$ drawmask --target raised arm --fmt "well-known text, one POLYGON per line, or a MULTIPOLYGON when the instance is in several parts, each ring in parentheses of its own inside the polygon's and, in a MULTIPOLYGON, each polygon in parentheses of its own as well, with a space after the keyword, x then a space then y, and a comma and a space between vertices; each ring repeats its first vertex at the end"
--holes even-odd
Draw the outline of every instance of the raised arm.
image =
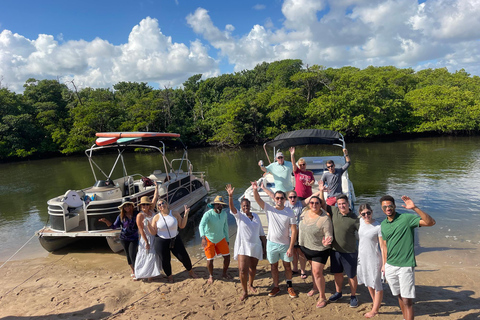
POLYGON ((263 210, 265 206, 265 203, 261 198, 258 192, 258 186, 256 181, 252 182, 251 181, 253 192, 254 198, 257 203, 262 209, 263 210))
POLYGON ((186 225, 188 221, 188 217, 190 210, 190 208, 186 205, 184 205, 184 214, 183 218, 179 213, 175 215, 178 222, 178 227, 181 229, 185 228, 186 225))
POLYGON ((158 188, 157 181, 155 180, 153 180, 155 187, 154 196, 152 200, 151 210, 155 210, 155 208, 158 198, 158 188))
POLYGON ((290 147, 289 150, 291 155, 291 159, 293 171, 294 173, 296 172, 298 167, 297 167, 294 154, 295 154, 295 147, 290 147))
POLYGON ((422 227, 430 227, 436 224, 436 221, 429 215, 417 207, 414 203, 408 196, 404 195, 403 197, 402 195, 402 199, 405 203, 405 205, 401 205, 406 209, 410 209, 416 212, 421 218, 419 225, 422 227))
POLYGON ((228 194, 229 198, 229 206, 230 210, 233 214, 237 214, 237 210, 234 205, 233 199, 233 195, 234 189, 231 185, 232 184, 227 184, 226 186, 226 190, 228 194))
POLYGON ((350 158, 348 152, 349 151, 345 148, 344 147, 343 151, 345 158, 346 162, 350 163, 348 162, 350 162, 350 158))
POLYGON ((264 165, 262 160, 261 159, 258 163, 259 166, 261 170, 265 173, 267 172, 267 170, 264 165))
POLYGON ((264 180, 262 180, 260 186, 261 190, 262 188, 272 200, 276 200, 273 198, 275 197, 273 192, 264 184, 264 180))

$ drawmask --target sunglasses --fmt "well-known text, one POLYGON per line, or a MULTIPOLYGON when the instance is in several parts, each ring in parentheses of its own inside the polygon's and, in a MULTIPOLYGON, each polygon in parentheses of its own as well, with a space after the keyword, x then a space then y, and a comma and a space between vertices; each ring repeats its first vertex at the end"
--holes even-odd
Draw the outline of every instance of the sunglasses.
POLYGON ((320 202, 309 202, 309 204, 314 205, 320 205, 320 202))
POLYGON ((275 197, 276 200, 283 200, 286 198, 282 197, 275 197))
POLYGON ((160 202, 159 201, 158 206, 162 206, 167 204, 164 202, 160 202))
POLYGON ((365 211, 367 212, 363 212, 362 211, 361 216, 371 215, 373 213, 370 211, 365 211))
POLYGON ((287 198, 292 199, 294 199, 298 197, 296 196, 290 196, 287 198))
POLYGON ((276 158, 278 159, 283 159, 284 157, 283 156, 279 156, 279 157, 276 158))
POLYGON ((329 166, 326 166, 327 169, 329 169, 335 166, 333 165, 329 166))
POLYGON ((142 204, 140 205, 142 206, 150 206, 150 204, 144 204, 146 203, 142 204))
POLYGON ((392 205, 388 205, 386 206, 382 206, 383 211, 384 210, 389 209, 394 209, 394 206, 392 205))
POLYGON ((299 166, 306 166, 306 164, 304 162, 303 164, 299 164, 299 166))

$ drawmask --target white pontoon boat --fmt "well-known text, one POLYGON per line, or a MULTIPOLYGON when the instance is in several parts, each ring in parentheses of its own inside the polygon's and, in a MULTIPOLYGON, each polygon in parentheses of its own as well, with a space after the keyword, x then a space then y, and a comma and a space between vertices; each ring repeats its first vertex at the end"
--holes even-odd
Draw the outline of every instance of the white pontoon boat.
POLYGON ((36 233, 42 246, 48 251, 54 251, 82 238, 91 237, 105 237, 111 249, 115 252, 123 250, 118 240, 120 230, 113 230, 107 227, 105 223, 99 222, 99 218, 106 218, 113 222, 119 214, 118 206, 121 205, 123 199, 131 201, 137 204, 142 196, 149 196, 152 200, 155 189, 154 181, 158 184, 158 199, 165 199, 173 212, 183 213, 185 204, 191 208, 192 212, 204 205, 209 188, 203 172, 194 172, 185 147, 179 139, 180 135, 171 133, 131 132, 112 132, 108 133, 97 133, 97 139, 95 144, 85 151, 90 164, 95 182, 93 186, 79 190, 68 190, 65 194, 52 198, 48 202, 49 225, 40 230, 36 233), (123 155, 125 150, 134 148, 146 148, 155 150, 159 152, 163 161, 162 169, 155 170, 147 176, 138 173, 128 174, 126 168, 123 155), (103 171, 95 162, 91 156, 96 152, 110 149, 117 153, 116 161, 108 174, 103 171), (183 148, 182 158, 169 161, 166 156, 166 145, 174 144, 183 148), (117 165, 122 167, 123 176, 112 179, 112 175, 117 165), (104 176, 99 179, 97 175, 97 171, 104 176))
MULTIPOLYGON (((273 152, 271 157, 275 160, 275 154, 280 151, 288 151, 289 147, 305 145, 330 145, 340 147, 342 151, 345 147, 345 140, 341 133, 335 131, 316 129, 305 129, 284 133, 279 135, 274 139, 265 143, 263 147, 269 163, 271 162, 267 148, 271 148, 273 152)), ((318 191, 318 181, 320 181, 324 171, 327 171, 326 164, 327 160, 333 160, 337 168, 342 166, 346 163, 345 156, 313 156, 309 157, 301 157, 306 160, 307 170, 314 172, 315 184, 312 188, 318 191)), ((355 195, 353 185, 349 178, 348 169, 342 176, 342 192, 348 196, 350 204, 350 208, 354 209, 355 195)), ((251 210, 259 214, 265 229, 267 225, 266 217, 254 199, 252 186, 250 186, 240 198, 239 201, 243 198, 248 198, 251 202, 251 210)), ((256 183, 260 186, 262 181, 268 188, 274 192, 276 191, 274 179, 272 175, 268 173, 263 175, 256 183)), ((263 201, 274 205, 273 201, 264 190, 259 188, 259 194, 263 201)), ((292 175, 292 185, 295 185, 295 180, 292 175)), ((327 196, 325 191, 325 200, 327 196)))

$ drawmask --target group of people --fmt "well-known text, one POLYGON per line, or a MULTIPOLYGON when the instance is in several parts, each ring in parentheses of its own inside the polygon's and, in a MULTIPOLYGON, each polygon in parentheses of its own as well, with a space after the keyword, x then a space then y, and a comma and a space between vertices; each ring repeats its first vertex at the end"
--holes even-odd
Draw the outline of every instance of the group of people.
POLYGON ((171 259, 172 253, 184 266, 192 278, 198 278, 193 270, 191 260, 181 239, 178 235, 178 231, 186 226, 190 209, 185 205, 183 216, 170 210, 166 199, 158 199, 158 190, 155 184, 155 193, 152 202, 147 195, 142 197, 137 209, 132 201, 124 200, 119 207, 120 213, 113 223, 105 218, 98 219, 112 229, 121 228, 120 241, 124 249, 131 272, 132 280, 144 279, 149 281, 161 275, 161 271, 163 270, 169 282, 173 282, 171 259))
MULTIPOLYGON (((265 167, 260 160, 259 165, 262 171, 272 174, 275 180, 275 193, 262 183, 252 182, 254 200, 265 213, 268 223, 268 232, 266 236, 259 216, 251 211, 251 202, 245 198, 241 199, 239 211, 234 205, 233 199, 234 187, 228 183, 227 188, 229 212, 236 219, 237 234, 234 246, 234 259, 238 261, 239 277, 243 291, 240 300, 245 300, 249 294, 258 292, 254 282, 258 261, 266 257, 270 263, 273 286, 268 295, 274 297, 280 293, 279 264, 281 259, 284 267, 287 293, 292 299, 297 297, 292 280, 294 274, 299 272, 302 279, 306 279, 306 261, 311 265, 312 289, 306 294, 313 297, 318 293, 317 308, 323 308, 330 302, 338 302, 343 296, 344 273, 347 277, 350 290, 349 307, 358 307, 356 293, 358 284, 366 284, 373 302, 372 309, 364 315, 368 319, 378 314, 383 297, 383 280, 387 281, 393 295, 397 296, 404 319, 413 319, 413 300, 415 296, 414 269, 416 265, 414 250, 414 228, 427 227, 435 225, 435 220, 416 206, 409 197, 403 195, 404 208, 415 211, 416 215, 397 212, 394 198, 390 196, 381 197, 380 203, 386 219, 380 223, 373 218, 373 210, 369 204, 360 204, 358 216, 351 210, 348 197, 342 193, 341 178, 350 165, 348 151, 343 148, 346 164, 336 169, 334 161, 328 160, 317 192, 313 193, 314 174, 306 169, 306 161, 302 158, 295 162, 295 148, 290 148, 291 162, 285 161, 283 153, 276 153, 276 161, 265 167), (330 272, 334 275, 335 290, 327 300, 323 270, 330 257, 330 272), (258 192, 262 188, 273 200, 273 205, 263 200, 258 192), (295 189, 291 182, 292 174, 295 179, 295 189)), ((178 228, 185 228, 189 210, 186 206, 184 216, 171 213, 165 200, 157 200, 156 192, 152 203, 144 196, 139 204, 140 210, 137 214, 131 201, 120 205, 120 214, 113 224, 105 219, 99 219, 113 228, 122 227, 121 240, 134 278, 150 278, 158 276, 163 269, 169 280, 173 281, 170 259, 170 253, 174 254, 183 264, 192 277, 196 277, 189 256, 178 234, 178 228), (155 214, 153 206, 155 202, 159 214, 155 214)), ((229 279, 228 269, 230 264, 229 236, 227 205, 222 196, 217 196, 203 215, 198 228, 207 262, 208 283, 214 283, 214 259, 217 254, 223 257, 222 277, 229 279)))

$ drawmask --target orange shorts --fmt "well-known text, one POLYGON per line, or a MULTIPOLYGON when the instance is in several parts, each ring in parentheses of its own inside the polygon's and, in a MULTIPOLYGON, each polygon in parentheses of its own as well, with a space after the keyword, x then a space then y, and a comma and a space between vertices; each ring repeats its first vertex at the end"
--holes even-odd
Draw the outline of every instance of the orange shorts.
POLYGON ((211 242, 208 238, 206 238, 207 244, 207 245, 204 249, 207 260, 213 260, 216 254, 217 255, 221 255, 225 256, 230 255, 229 248, 229 246, 225 238, 223 239, 219 242, 215 244, 211 242))

